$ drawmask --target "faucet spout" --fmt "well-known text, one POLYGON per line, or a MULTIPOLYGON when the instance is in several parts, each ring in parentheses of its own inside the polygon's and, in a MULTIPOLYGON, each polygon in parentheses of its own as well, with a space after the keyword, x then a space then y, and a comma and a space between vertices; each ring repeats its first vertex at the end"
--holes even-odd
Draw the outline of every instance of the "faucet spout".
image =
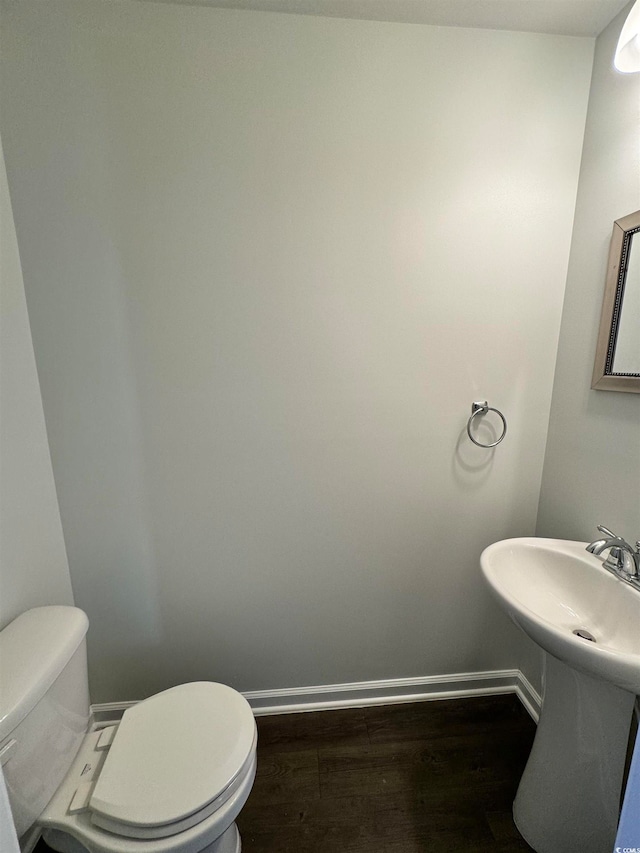
POLYGON ((586 550, 597 556, 601 555, 606 549, 622 548, 626 545, 629 547, 626 542, 618 537, 613 537, 613 538, 597 540, 586 547, 586 550))
POLYGON ((585 550, 595 555, 600 555, 604 549, 608 548, 607 543, 611 540, 604 539, 600 539, 591 543, 587 546, 585 550))

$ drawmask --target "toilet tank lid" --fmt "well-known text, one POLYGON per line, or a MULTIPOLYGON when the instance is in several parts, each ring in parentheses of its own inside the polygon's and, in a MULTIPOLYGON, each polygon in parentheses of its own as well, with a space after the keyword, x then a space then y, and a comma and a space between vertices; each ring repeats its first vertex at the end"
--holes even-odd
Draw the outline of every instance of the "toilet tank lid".
POLYGON ((52 605, 30 609, 21 614, 0 632, 0 742, 12 732, 42 698, 69 661, 82 642, 88 627, 87 615, 77 607, 52 605))

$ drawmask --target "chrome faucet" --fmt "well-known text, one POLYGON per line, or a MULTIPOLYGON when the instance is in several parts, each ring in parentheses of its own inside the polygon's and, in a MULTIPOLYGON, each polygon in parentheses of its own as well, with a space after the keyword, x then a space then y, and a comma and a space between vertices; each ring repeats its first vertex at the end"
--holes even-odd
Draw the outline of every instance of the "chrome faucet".
POLYGON ((606 537, 590 543, 585 549, 596 556, 600 555, 608 549, 609 553, 603 563, 603 567, 625 581, 640 589, 640 541, 636 541, 635 548, 604 526, 598 525, 597 529, 606 537))

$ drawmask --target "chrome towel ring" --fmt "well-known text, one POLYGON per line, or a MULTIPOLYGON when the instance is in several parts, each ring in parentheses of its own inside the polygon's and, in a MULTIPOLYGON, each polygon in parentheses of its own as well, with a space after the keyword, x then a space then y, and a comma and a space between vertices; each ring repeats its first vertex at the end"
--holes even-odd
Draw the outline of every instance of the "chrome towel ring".
POLYGON ((498 409, 488 406, 488 401, 478 401, 472 403, 472 413, 467 423, 467 432, 470 439, 473 443, 480 447, 487 448, 491 448, 496 446, 505 438, 507 431, 507 423, 503 414, 498 409), (474 420, 477 416, 482 416, 489 412, 494 412, 499 416, 502 421, 503 427, 502 433, 497 440, 489 444, 485 444, 477 440, 472 434, 472 428, 474 420))

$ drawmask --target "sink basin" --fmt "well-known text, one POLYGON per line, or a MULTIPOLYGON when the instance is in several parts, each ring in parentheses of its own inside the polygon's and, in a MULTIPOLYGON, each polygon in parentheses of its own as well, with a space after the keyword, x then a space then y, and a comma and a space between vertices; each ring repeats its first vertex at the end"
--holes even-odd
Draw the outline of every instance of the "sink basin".
POLYGON ((534 538, 522 538, 500 541, 486 548, 479 559, 486 582, 497 601, 519 627, 545 651, 542 704, 536 737, 514 801, 513 817, 523 837, 537 853, 607 853, 614 845, 629 734, 635 696, 640 693, 640 593, 602 567, 603 559, 586 552, 584 542, 534 538))
POLYGON ((587 543, 550 539, 521 538, 501 541, 489 546, 481 556, 481 567, 491 591, 518 626, 546 651, 570 666, 636 694, 640 694, 640 593, 602 567, 603 559, 584 551, 587 543), (580 631, 592 636, 593 640, 581 638, 575 631, 580 631))

